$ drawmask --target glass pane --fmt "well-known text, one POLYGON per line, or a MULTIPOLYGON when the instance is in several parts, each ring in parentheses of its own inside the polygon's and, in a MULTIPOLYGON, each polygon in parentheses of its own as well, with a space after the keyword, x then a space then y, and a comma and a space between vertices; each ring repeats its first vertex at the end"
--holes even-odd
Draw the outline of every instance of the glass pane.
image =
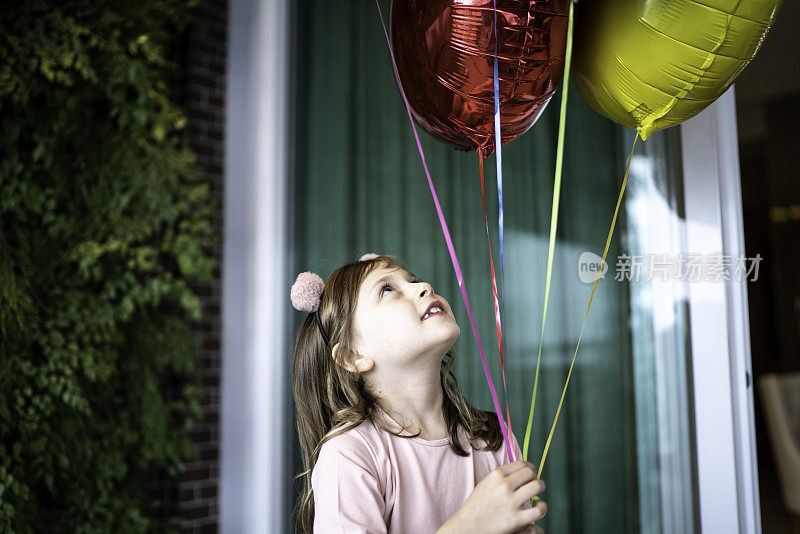
MULTIPOLYGON (((693 472, 690 460, 685 319, 682 296, 652 281, 615 280, 616 259, 623 254, 668 253, 680 246, 680 179, 676 132, 666 130, 639 144, 608 258, 609 269, 596 294, 542 476, 550 511, 541 524, 548 533, 693 532, 693 472)), ((451 303, 462 333, 454 348, 456 376, 466 397, 478 408, 494 411, 476 342, 472 334, 404 108, 394 80, 385 41, 373 3, 306 1, 298 7, 294 120, 296 136, 294 261, 298 271, 312 270, 325 278, 336 268, 368 251, 397 255, 451 303)), ((557 241, 528 461, 539 464, 580 332, 592 285, 580 280, 578 259, 584 251, 602 255, 633 136, 591 110, 571 85, 557 241)), ((494 157, 486 161, 487 207, 498 282, 502 290, 505 351, 505 382, 514 434, 522 446, 529 413, 540 338, 555 160, 560 89, 532 129, 504 147, 504 267, 501 279, 497 226, 498 208, 494 157)), ((504 390, 495 330, 487 241, 476 154, 456 151, 421 132, 423 146, 461 265, 476 322, 501 399, 504 390)), ((294 474, 302 471, 296 450, 294 474)))
MULTIPOLYGON (((632 161, 625 201, 627 214, 626 257, 617 264, 642 265, 641 270, 629 267, 631 315, 630 319, 635 396, 638 475, 641 525, 641 532, 698 532, 695 500, 694 451, 691 438, 693 425, 690 401, 689 359, 690 355, 686 285, 674 279, 677 266, 675 259, 686 252, 684 232, 679 130, 673 128, 656 133, 646 143, 638 144, 632 161)), ((626 143, 632 143, 633 132, 626 132, 626 143)), ((616 278, 622 278, 623 269, 618 266, 616 278)))

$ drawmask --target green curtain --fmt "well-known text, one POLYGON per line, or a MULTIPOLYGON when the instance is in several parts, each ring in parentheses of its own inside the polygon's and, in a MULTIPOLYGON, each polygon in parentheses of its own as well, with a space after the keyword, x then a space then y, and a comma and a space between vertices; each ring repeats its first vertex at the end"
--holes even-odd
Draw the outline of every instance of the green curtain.
MULTIPOLYGON (((450 301, 463 332, 454 348, 457 378, 470 402, 484 409, 494 410, 476 343, 466 314, 403 103, 395 83, 387 48, 374 3, 303 1, 295 5, 293 136, 295 144, 292 173, 294 201, 292 274, 309 269, 326 278, 335 268, 370 251, 398 256, 450 301)), ((630 324, 629 284, 614 281, 614 264, 627 223, 624 205, 608 255, 611 265, 606 279, 599 284, 544 472, 550 511, 540 524, 550 533, 641 532, 640 483, 637 460, 637 420, 630 324)), ((577 257, 586 250, 601 255, 617 198, 632 138, 621 128, 590 110, 572 85, 569 92, 564 169, 557 242, 532 441, 527 460, 538 464, 573 354, 592 288, 578 278, 577 257)), ((506 378, 514 434, 522 445, 530 406, 541 321, 561 89, 532 129, 504 147, 505 274, 503 330, 506 341, 506 378)), ((503 405, 487 246, 476 155, 455 150, 421 132, 422 143, 461 265, 475 318, 503 405)), ((486 161, 487 200, 495 264, 500 284, 494 158, 486 161)), ((660 532, 657 519, 646 532, 660 532)), ((296 454, 293 475, 301 469, 296 454)), ((386 16, 390 2, 381 3, 386 16)))

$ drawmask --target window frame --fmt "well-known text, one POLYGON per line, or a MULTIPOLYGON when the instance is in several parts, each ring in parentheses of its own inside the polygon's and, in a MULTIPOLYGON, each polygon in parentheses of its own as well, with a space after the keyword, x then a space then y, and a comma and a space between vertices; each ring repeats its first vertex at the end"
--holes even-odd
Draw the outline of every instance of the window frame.
MULTIPOLYGON (((756 457, 752 374, 746 280, 731 281, 690 283, 687 296, 690 314, 691 360, 695 424, 696 464, 701 532, 733 532, 760 534, 761 528, 756 457)), ((734 86, 702 112, 681 125, 681 138, 687 247, 688 252, 703 254, 744 255, 744 232, 734 86)))

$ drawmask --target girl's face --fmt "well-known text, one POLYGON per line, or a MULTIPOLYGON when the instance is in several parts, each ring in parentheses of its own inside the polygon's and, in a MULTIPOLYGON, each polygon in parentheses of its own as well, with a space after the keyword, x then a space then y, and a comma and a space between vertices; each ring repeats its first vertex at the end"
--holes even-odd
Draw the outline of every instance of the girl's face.
POLYGON ((354 317, 355 341, 359 353, 373 360, 376 366, 384 365, 384 369, 392 367, 397 368, 425 357, 441 359, 454 344, 460 333, 460 329, 454 318, 450 305, 444 298, 434 293, 432 287, 401 268, 379 266, 367 275, 361 285, 354 317))

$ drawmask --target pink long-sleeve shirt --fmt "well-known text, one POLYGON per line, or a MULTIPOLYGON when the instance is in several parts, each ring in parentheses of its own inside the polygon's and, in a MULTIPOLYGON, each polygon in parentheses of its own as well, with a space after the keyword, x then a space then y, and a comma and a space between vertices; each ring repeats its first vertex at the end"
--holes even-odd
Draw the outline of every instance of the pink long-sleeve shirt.
MULTIPOLYGON (((311 475, 315 512, 313 530, 315 534, 432 534, 461 507, 477 484, 491 471, 509 461, 505 445, 495 452, 474 449, 470 446, 464 429, 459 427, 460 443, 471 456, 463 457, 452 452, 447 438, 428 440, 417 437, 407 438, 396 437, 367 420, 323 444, 311 475)), ((377 413, 391 430, 399 432, 402 427, 377 406, 377 413)), ((521 459, 522 455, 517 440, 512 434, 516 459, 521 459)), ((484 440, 477 440, 478 445, 485 446, 484 440)), ((401 431, 401 435, 410 435, 410 431, 401 431)))

